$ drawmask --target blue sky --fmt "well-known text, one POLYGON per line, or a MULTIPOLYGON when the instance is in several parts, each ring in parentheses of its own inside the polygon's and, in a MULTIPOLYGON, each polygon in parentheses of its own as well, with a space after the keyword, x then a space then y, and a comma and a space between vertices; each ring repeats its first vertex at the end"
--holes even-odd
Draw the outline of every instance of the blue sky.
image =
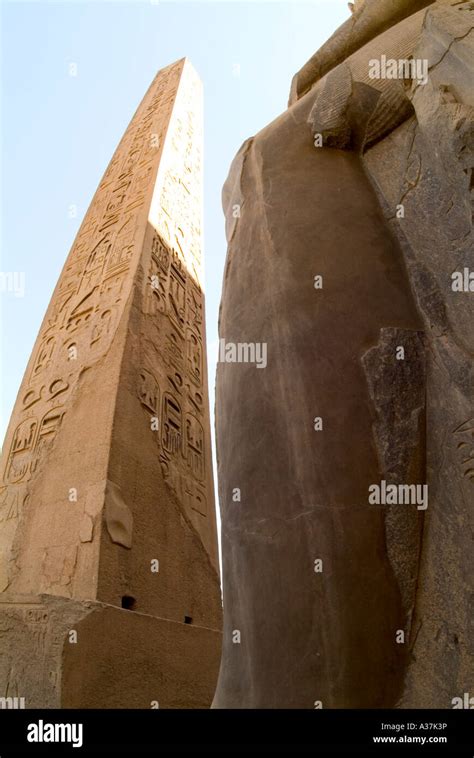
POLYGON ((345 0, 325 0, 274 2, 183 2, 179 0, 154 2, 73 2, 1 2, 2 59, 1 64, 1 272, 25 272, 25 294, 17 298, 13 292, 1 292, 0 436, 2 441, 22 377, 58 275, 97 185, 133 113, 158 69, 186 55, 201 77, 204 86, 205 258, 210 387, 213 400, 218 311, 226 247, 220 194, 231 160, 243 141, 276 117, 286 106, 292 76, 350 14, 345 0), (69 76, 70 64, 77 65, 77 76, 69 76), (70 205, 77 206, 77 217, 70 218, 70 205))

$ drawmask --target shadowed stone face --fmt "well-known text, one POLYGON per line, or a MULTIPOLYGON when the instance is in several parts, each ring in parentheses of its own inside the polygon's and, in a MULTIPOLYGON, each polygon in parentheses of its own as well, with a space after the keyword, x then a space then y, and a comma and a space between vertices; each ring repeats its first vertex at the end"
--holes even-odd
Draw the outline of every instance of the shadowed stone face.
POLYGON ((472 246, 468 216, 467 135, 473 117, 465 87, 468 67, 469 3, 439 2, 410 17, 429 3, 395 3, 400 15, 377 16, 376 4, 368 0, 355 11, 352 24, 367 22, 367 36, 352 39, 351 58, 338 57, 348 31, 343 26, 299 74, 289 110, 243 145, 232 166, 223 194, 229 248, 221 302, 220 337, 227 343, 266 343, 267 367, 259 372, 253 363, 220 362, 217 373, 216 421, 222 530, 224 598, 224 648, 214 707, 312 708, 317 707, 452 707, 452 698, 472 688, 473 673, 469 602, 473 586, 462 567, 473 563, 462 524, 467 517, 469 475, 456 470, 446 428, 465 452, 472 429, 472 324, 468 330, 469 305, 451 292, 451 271, 467 264, 472 246), (370 81, 369 66, 375 55, 408 60, 415 52, 429 73, 427 81, 370 81), (389 498, 369 503, 368 491, 424 492, 421 506, 389 498), (311 68, 313 89, 300 96, 311 68), (448 640, 464 640, 456 650, 448 640), (443 555, 444 570, 435 555, 443 555))
POLYGON ((381 328, 396 327, 404 343, 420 325, 410 294, 399 249, 387 230, 359 158, 351 153, 314 148, 306 119, 309 101, 301 102, 246 145, 240 181, 231 174, 230 181, 240 185, 241 196, 230 197, 230 206, 241 203, 241 215, 229 244, 219 334, 228 342, 267 342, 267 367, 259 372, 253 364, 220 363, 217 376, 217 436, 223 527, 225 634, 223 666, 215 704, 222 707, 314 707, 314 701, 322 700, 325 707, 389 706, 398 692, 401 649, 395 642, 395 630, 404 626, 400 593, 385 547, 384 513, 368 504, 368 486, 380 478, 372 425, 373 404, 361 357, 379 341, 381 328), (240 645, 231 640, 234 629, 241 630, 240 645), (232 501, 233 488, 240 488, 241 501, 232 501), (323 430, 315 430, 315 417, 321 417, 323 430), (315 571, 315 560, 322 560, 322 572, 315 571), (316 276, 322 276, 322 288, 316 288, 316 276))

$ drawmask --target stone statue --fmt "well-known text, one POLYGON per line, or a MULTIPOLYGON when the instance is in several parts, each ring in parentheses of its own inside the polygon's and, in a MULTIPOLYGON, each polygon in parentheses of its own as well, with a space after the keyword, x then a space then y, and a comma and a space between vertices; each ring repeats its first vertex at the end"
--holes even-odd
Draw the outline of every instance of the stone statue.
POLYGON ((472 238, 473 56, 474 3, 451 0, 363 0, 354 4, 351 17, 293 78, 288 110, 243 145, 233 162, 223 193, 228 247, 220 315, 220 338, 227 345, 266 345, 266 366, 259 370, 249 349, 231 352, 217 366, 216 423, 222 532, 224 619, 223 655, 214 708, 452 708, 465 692, 474 693, 473 493, 474 489, 473 324, 474 259, 472 238))

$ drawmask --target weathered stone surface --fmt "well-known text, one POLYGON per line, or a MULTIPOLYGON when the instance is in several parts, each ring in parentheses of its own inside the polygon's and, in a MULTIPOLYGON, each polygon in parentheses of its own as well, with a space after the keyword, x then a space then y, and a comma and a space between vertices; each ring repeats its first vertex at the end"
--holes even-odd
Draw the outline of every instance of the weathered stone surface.
MULTIPOLYGON (((159 72, 136 113, 110 163, 80 229, 54 293, 21 386, 5 442, 0 495, 0 589, 9 595, 49 595, 111 606, 86 623, 103 647, 118 652, 107 664, 107 684, 102 683, 102 706, 143 702, 135 687, 142 686, 158 664, 147 660, 162 637, 165 641, 157 660, 171 671, 177 658, 183 693, 195 686, 202 704, 212 696, 211 676, 218 656, 221 607, 211 460, 201 256, 201 84, 185 58, 159 72), (176 632, 181 642, 172 650, 172 633, 185 623, 214 630, 198 664, 193 634, 176 632), (115 682, 122 678, 123 654, 118 654, 125 639, 131 641, 127 667, 134 672, 128 695, 112 695, 115 682), (101 634, 101 618, 126 619, 127 628, 117 630, 117 644, 101 634), (205 684, 189 684, 207 664, 205 684), (132 612, 112 611, 123 606, 137 613, 136 621, 132 612)), ((61 702, 78 703, 59 659, 61 702)), ((22 653, 22 646, 7 634, 4 660, 16 660, 22 653)), ((21 676, 16 679, 28 706, 42 703, 21 676)), ((81 658, 75 657, 74 691, 81 692, 81 658)), ((162 702, 178 701, 164 688, 162 702)), ((84 605, 64 605, 82 610, 84 605)), ((0 691, 8 686, 1 678, 0 691)))
POLYGON ((430 75, 426 87, 415 87, 409 92, 416 115, 365 154, 365 164, 377 190, 387 220, 402 244, 412 286, 428 339, 427 432, 427 479, 430 489, 430 504, 425 517, 410 660, 401 705, 405 707, 451 707, 452 698, 474 691, 474 657, 473 634, 474 604, 474 556, 472 548, 474 491, 474 328, 473 291, 457 292, 452 290, 452 272, 474 269, 474 242, 472 230, 472 183, 474 136, 474 102, 472 84, 474 76, 474 7, 471 2, 434 3, 427 11, 415 56, 428 59, 430 75), (404 219, 397 219, 393 209, 401 203, 404 207, 404 219))
MULTIPOLYGON (((425 365, 426 360, 423 333, 389 328, 381 330, 379 343, 368 350, 361 358, 366 375, 373 411, 373 432, 380 470, 387 483, 414 483, 423 481, 425 474, 425 396, 426 388, 425 365), (405 353, 404 360, 394 361, 398 346, 403 346, 405 353)), ((415 602, 424 514, 412 508, 402 508, 398 505, 389 505, 385 511, 385 533, 387 554, 399 586, 403 608, 407 616, 404 628, 408 634, 415 602)))
MULTIPOLYGON (((177 622, 92 601, 79 601, 51 595, 27 596, 11 596, 4 593, 0 598, 0 673, 4 698, 24 698, 25 708, 208 708, 214 692, 218 666, 216 651, 220 645, 220 631, 177 622)), ((13 707, 7 700, 5 707, 13 707)))
POLYGON ((294 79, 290 109, 242 146, 233 164, 223 194, 229 248, 221 303, 220 336, 228 342, 267 342, 268 366, 260 372, 252 363, 218 364, 216 415, 222 533, 224 600, 224 642, 215 707, 367 707, 452 707, 453 698, 474 691, 472 506, 474 429, 472 293, 452 291, 452 272, 474 267, 470 189, 472 169, 472 2, 376 2, 365 1, 294 79), (408 505, 370 506, 367 487, 382 480, 393 484, 427 483, 429 495, 426 512, 408 505), (428 82, 370 79, 369 60, 382 56, 427 59, 428 82), (405 348, 404 362, 397 365, 396 347, 405 348), (317 275, 322 276, 322 289, 312 286, 317 275), (323 135, 323 147, 315 147, 318 132, 323 135), (324 428, 317 430, 314 418, 321 417, 324 428), (313 570, 319 558, 323 571, 313 570))
POLYGON ((402 79, 371 78, 369 61, 378 59, 384 54, 387 59, 408 60, 413 55, 426 13, 422 11, 411 16, 366 45, 328 73, 315 88, 316 97, 309 119, 314 132, 322 134, 325 146, 345 148, 365 149, 391 131, 413 114, 413 107, 406 91, 407 83, 402 79))
POLYGON ((230 210, 240 200, 242 210, 229 245, 222 302, 220 336, 229 342, 267 342, 268 366, 260 371, 252 364, 219 364, 217 378, 217 434, 222 531, 225 624, 223 662, 215 703, 219 707, 313 707, 315 700, 322 700, 325 707, 385 706, 399 690, 402 648, 395 643, 395 630, 405 623, 400 594, 385 548, 384 513, 367 502, 368 485, 381 479, 372 430, 372 402, 360 357, 379 340, 380 329, 390 326, 415 331, 421 326, 413 304, 398 247, 387 232, 377 202, 358 157, 348 152, 314 148, 306 120, 313 102, 306 97, 247 144, 240 180, 231 173, 231 187, 225 188, 230 210), (324 431, 314 431, 314 417, 323 416, 324 431), (314 275, 323 275, 323 290, 314 290, 314 275), (323 573, 314 573, 314 560, 323 559, 323 573), (233 488, 241 489, 241 502, 232 502, 233 488), (241 630, 241 644, 233 643, 233 630, 241 630), (240 185, 241 198, 230 191, 240 185))
POLYGON ((303 67, 295 76, 292 82, 289 101, 290 106, 301 97, 320 79, 328 72, 368 42, 407 17, 429 5, 432 0, 360 0, 354 4, 353 14, 303 67))

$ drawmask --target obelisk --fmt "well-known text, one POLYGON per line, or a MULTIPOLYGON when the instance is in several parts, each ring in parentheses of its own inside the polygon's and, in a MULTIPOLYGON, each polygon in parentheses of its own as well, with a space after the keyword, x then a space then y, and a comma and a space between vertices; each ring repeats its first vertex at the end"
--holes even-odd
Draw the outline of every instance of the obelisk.
POLYGON ((54 292, 23 379, 3 447, 0 498, 0 697, 23 699, 27 707, 209 707, 215 686, 220 652, 221 605, 210 440, 202 263, 202 86, 190 63, 184 58, 158 72, 118 146, 83 221, 54 292))

